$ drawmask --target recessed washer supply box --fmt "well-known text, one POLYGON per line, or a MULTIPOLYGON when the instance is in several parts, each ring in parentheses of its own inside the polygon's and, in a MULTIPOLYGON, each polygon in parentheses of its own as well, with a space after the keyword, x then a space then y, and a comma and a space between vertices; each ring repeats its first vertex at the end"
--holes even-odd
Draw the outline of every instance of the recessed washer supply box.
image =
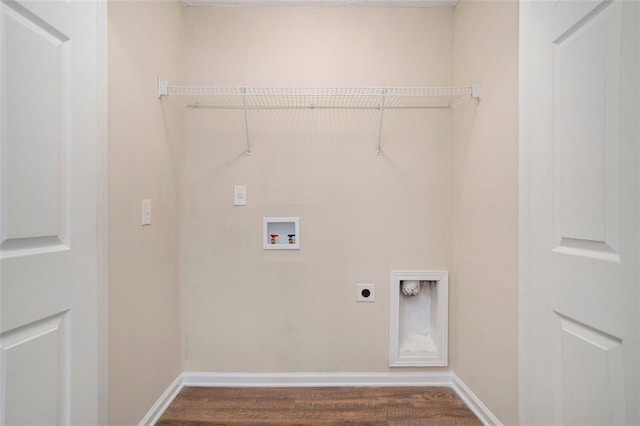
POLYGON ((299 217, 263 217, 263 248, 266 250, 293 250, 300 249, 300 240, 299 217))

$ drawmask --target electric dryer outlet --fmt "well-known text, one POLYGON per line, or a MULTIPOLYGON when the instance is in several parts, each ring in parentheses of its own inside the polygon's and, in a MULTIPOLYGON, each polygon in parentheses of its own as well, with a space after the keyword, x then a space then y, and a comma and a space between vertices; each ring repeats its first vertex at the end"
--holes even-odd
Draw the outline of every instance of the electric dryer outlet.
POLYGON ((375 284, 365 283, 357 283, 356 288, 357 286, 357 293, 356 302, 375 302, 375 284))

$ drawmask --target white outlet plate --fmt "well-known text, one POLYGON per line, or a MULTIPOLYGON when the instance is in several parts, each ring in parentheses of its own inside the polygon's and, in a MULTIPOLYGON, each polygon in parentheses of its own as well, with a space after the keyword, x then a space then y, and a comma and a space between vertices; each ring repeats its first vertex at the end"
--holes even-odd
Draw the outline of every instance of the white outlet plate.
POLYGON ((247 205, 247 189, 246 185, 234 185, 234 205, 236 206, 247 205))
POLYGON ((357 286, 357 293, 356 302, 375 302, 375 284, 365 283, 357 283, 356 288, 357 286), (369 294, 370 295, 366 296, 366 292, 368 290, 369 294))
POLYGON ((142 226, 146 226, 151 224, 151 200, 149 199, 143 199, 142 202, 142 226))

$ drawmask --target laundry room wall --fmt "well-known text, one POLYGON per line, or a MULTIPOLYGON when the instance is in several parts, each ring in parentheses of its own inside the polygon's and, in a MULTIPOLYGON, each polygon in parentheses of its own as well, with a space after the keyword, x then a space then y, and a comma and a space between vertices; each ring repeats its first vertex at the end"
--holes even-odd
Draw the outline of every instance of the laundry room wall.
POLYGON ((456 327, 452 337, 456 349, 453 358, 456 373, 462 380, 504 424, 518 424, 517 351, 518 235, 518 1, 474 1, 462 0, 454 10, 454 83, 459 84, 473 78, 482 82, 483 98, 477 108, 466 105, 454 110, 454 223, 452 280, 454 291, 452 299, 452 314, 456 319, 456 327))
POLYGON ((182 5, 173 1, 109 1, 109 289, 109 424, 137 424, 182 370, 181 323, 179 313, 178 235, 180 142, 182 129, 181 112, 160 103, 156 95, 156 78, 160 75, 173 80, 180 77, 182 50, 182 5), (152 200, 152 224, 141 227, 141 203, 143 198, 152 200))
MULTIPOLYGON (((247 117, 253 155, 245 156, 245 131, 242 110, 189 109, 185 113, 180 257, 185 371, 272 372, 388 371, 390 270, 449 270, 452 266, 452 114, 449 109, 385 110, 381 156, 376 155, 380 112, 376 110, 251 110, 247 117), (301 250, 262 250, 262 217, 299 216, 301 250), (376 303, 356 303, 356 286, 360 282, 376 284, 376 303), (233 184, 247 185, 247 206, 233 206, 233 184)), ((184 9, 185 40, 184 83, 196 85, 253 86, 358 87, 437 86, 452 84, 452 8, 199 8, 184 9)))

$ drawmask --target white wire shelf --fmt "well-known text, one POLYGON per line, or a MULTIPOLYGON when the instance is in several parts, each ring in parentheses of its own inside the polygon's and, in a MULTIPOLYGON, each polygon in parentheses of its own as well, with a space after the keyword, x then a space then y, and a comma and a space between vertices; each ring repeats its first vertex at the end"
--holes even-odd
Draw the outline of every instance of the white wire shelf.
POLYGON ((481 86, 479 82, 469 86, 429 87, 399 87, 381 88, 363 87, 359 88, 351 87, 318 88, 302 87, 256 87, 171 85, 166 81, 158 80, 158 94, 160 98, 167 97, 179 108, 239 109, 244 111, 247 154, 251 154, 248 132, 248 111, 262 109, 375 109, 380 111, 380 121, 377 153, 381 154, 381 145, 384 109, 411 109, 450 108, 467 99, 481 100, 481 86))
POLYGON ((159 96, 168 96, 179 108, 250 109, 378 109, 429 108, 450 108, 455 102, 468 98, 480 98, 480 85, 443 87, 406 87, 384 88, 349 88, 345 87, 327 88, 287 87, 234 87, 212 86, 171 86, 161 81, 159 85, 159 96))

